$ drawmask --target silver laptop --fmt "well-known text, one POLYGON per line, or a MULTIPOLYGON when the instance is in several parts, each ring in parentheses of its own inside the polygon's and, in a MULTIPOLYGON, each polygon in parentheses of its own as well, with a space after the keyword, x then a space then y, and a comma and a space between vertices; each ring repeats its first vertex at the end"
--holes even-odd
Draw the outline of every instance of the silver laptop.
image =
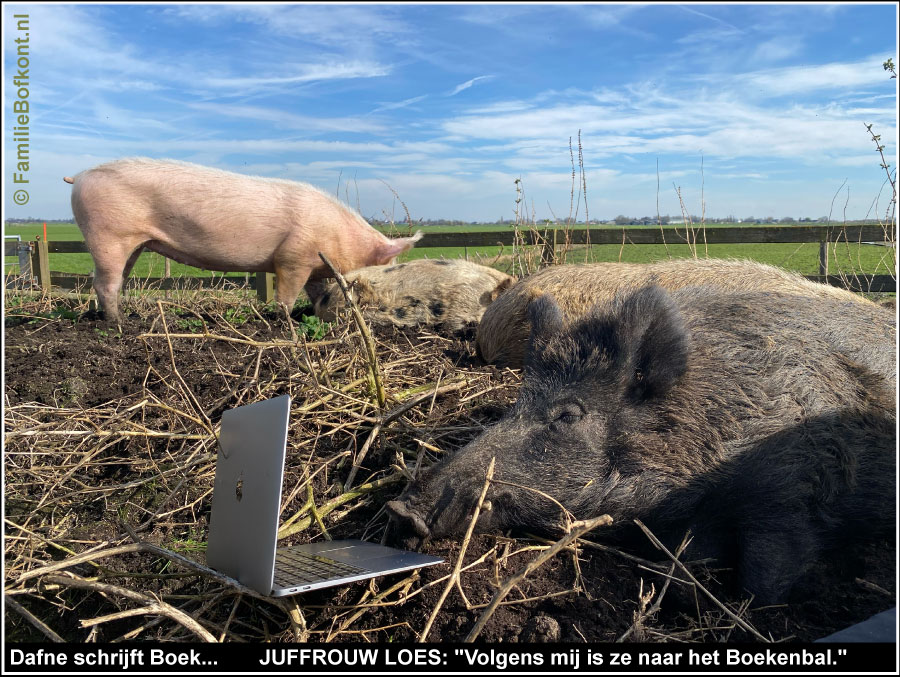
POLYGON ((281 548, 276 548, 291 396, 283 396, 224 411, 222 418, 208 538, 207 559, 209 566, 238 580, 243 584, 265 595, 283 596, 442 563, 443 559, 357 540, 327 541, 281 548))

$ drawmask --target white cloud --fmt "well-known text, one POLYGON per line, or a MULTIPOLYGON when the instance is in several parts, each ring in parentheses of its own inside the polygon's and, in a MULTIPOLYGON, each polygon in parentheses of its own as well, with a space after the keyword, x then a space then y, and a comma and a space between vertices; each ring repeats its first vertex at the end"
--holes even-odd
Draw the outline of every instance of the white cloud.
POLYGON ((399 102, 383 102, 377 107, 371 111, 372 113, 390 110, 395 110, 408 107, 427 98, 427 95, 422 95, 410 98, 409 98, 399 102))
POLYGON ((479 25, 488 26, 493 29, 510 31, 515 30, 515 25, 520 24, 523 19, 533 14, 541 8, 536 5, 505 3, 489 5, 463 5, 461 13, 456 18, 465 22, 479 25))
POLYGON ((570 6, 572 10, 576 12, 579 20, 585 22, 593 28, 607 29, 615 27, 621 27, 624 19, 628 17, 633 13, 641 11, 646 8, 639 5, 598 5, 591 4, 570 6))
POLYGON ((394 7, 379 5, 334 5, 249 3, 245 4, 187 4, 168 9, 167 13, 177 18, 208 23, 244 22, 262 25, 270 34, 300 37, 310 41, 333 46, 345 46, 374 47, 379 39, 399 36, 413 32, 394 7))
POLYGON ((604 124, 600 116, 604 111, 600 106, 580 105, 558 105, 553 107, 525 110, 497 114, 465 115, 443 123, 444 129, 449 133, 465 137, 504 139, 520 138, 561 137, 568 130, 574 130, 586 125, 596 129, 604 124))
POLYGON ((495 102, 487 104, 474 106, 466 110, 468 114, 488 114, 514 112, 527 110, 533 107, 533 103, 522 101, 504 101, 500 102, 495 102))
POLYGON ((702 12, 690 6, 682 5, 676 6, 683 11, 702 17, 730 31, 741 33, 741 29, 726 21, 706 12, 702 12))
MULTIPOLYGON (((40 64, 42 78, 52 81, 58 77, 68 79, 87 72, 99 76, 92 80, 96 86, 102 85, 110 77, 116 81, 141 80, 151 82, 178 79, 179 67, 173 64, 154 60, 150 55, 144 54, 130 42, 125 42, 108 32, 103 23, 89 15, 89 10, 81 6, 62 4, 28 4, 28 13, 32 31, 30 47, 35 60, 40 64)), ((17 10, 6 4, 4 16, 9 17, 17 10)), ((15 45, 11 40, 6 46, 7 57, 14 51, 15 45)))
POLYGON ((473 86, 477 82, 479 81, 493 78, 495 76, 489 75, 484 76, 479 76, 471 79, 457 86, 450 92, 445 96, 451 97, 473 86))
POLYGON ((245 89, 270 85, 287 85, 326 80, 382 77, 390 74, 390 68, 381 64, 355 61, 344 63, 308 64, 297 65, 293 74, 276 77, 208 77, 201 80, 198 84, 215 88, 245 89))
POLYGON ((85 87, 98 89, 106 91, 115 92, 135 91, 144 92, 159 91, 169 88, 157 82, 139 79, 103 78, 89 81, 80 80, 85 87))
POLYGON ((762 42, 756 46, 749 60, 750 63, 770 63, 785 60, 792 57, 801 52, 803 48, 803 42, 799 38, 789 39, 782 37, 777 37, 762 42))
POLYGON ((883 138, 892 139, 895 126, 891 97, 872 100, 868 107, 853 107, 829 100, 826 106, 798 105, 786 109, 782 104, 773 105, 770 99, 786 91, 806 93, 828 87, 884 86, 884 78, 874 58, 862 62, 764 70, 734 75, 706 76, 672 86, 636 82, 617 91, 583 92, 572 90, 557 94, 553 105, 539 105, 518 100, 470 110, 441 124, 453 140, 493 139, 500 142, 494 150, 506 153, 507 164, 524 158, 545 159, 559 166, 563 141, 580 129, 592 157, 644 153, 682 154, 742 158, 781 158, 810 163, 858 149, 863 140, 861 120, 876 121, 883 129, 883 138), (759 98, 747 95, 754 85, 763 91, 759 98))
POLYGON ((377 142, 352 143, 353 142, 274 138, 228 139, 169 138, 159 138, 149 145, 145 138, 113 139, 84 134, 65 134, 43 133, 41 137, 42 143, 74 155, 89 147, 94 154, 106 157, 114 157, 126 155, 152 155, 156 157, 180 157, 182 153, 203 154, 209 157, 221 157, 233 154, 279 156, 285 153, 342 154, 350 156, 369 155, 394 152, 394 146, 377 142))
POLYGON ((337 117, 316 118, 292 113, 273 108, 232 104, 210 103, 190 103, 186 106, 191 109, 204 112, 214 116, 233 117, 273 123, 282 128, 294 129, 306 131, 318 131, 322 130, 364 133, 379 133, 385 131, 385 125, 358 117, 343 118, 337 117))
POLYGON ((884 59, 880 57, 872 57, 863 61, 848 63, 831 63, 819 65, 785 67, 735 75, 735 85, 750 95, 768 98, 783 95, 801 95, 820 90, 840 90, 882 84, 885 78, 881 66, 884 59))
POLYGON ((834 158, 830 161, 833 166, 852 167, 873 167, 874 148, 873 144, 873 155, 849 155, 834 158))

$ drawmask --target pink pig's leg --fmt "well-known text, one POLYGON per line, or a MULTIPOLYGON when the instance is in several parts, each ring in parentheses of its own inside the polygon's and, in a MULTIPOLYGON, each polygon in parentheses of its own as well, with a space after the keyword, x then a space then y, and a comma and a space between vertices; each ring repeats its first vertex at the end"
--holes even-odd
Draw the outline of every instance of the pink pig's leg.
POLYGON ((118 296, 125 277, 130 271, 142 250, 142 246, 131 243, 130 245, 106 243, 92 247, 94 243, 88 242, 88 246, 95 264, 93 284, 100 305, 108 319, 115 320, 121 327, 121 317, 118 306, 118 296))
POLYGON ((312 271, 312 267, 290 263, 286 264, 276 260, 275 265, 276 283, 276 290, 275 294, 276 300, 282 308, 285 315, 293 342, 298 340, 291 317, 291 311, 301 290, 304 286, 312 271))

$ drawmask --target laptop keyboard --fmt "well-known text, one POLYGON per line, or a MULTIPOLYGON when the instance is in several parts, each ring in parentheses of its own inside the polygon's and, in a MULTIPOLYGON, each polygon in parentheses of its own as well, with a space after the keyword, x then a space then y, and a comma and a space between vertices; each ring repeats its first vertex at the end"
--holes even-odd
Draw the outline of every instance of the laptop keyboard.
POLYGON ((291 587, 365 573, 367 569, 357 567, 319 555, 313 555, 297 550, 286 549, 277 551, 276 556, 274 578, 276 585, 283 587, 291 587))

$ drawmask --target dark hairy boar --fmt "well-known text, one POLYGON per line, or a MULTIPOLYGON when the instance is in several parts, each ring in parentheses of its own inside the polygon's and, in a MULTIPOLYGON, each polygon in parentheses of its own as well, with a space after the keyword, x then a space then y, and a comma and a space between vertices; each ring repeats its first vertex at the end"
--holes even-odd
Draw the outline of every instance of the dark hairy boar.
POLYGON ((610 514, 615 524, 602 536, 634 538, 636 517, 665 540, 677 542, 689 527, 694 535, 688 557, 710 557, 736 569, 738 584, 764 604, 784 599, 806 566, 835 544, 892 530, 895 517, 896 336, 891 315, 879 308, 780 293, 736 293, 696 286, 669 293, 656 285, 622 295, 566 326, 563 313, 550 295, 539 297, 529 307, 532 332, 519 400, 505 418, 458 452, 423 472, 388 508, 402 539, 412 548, 431 538, 460 536, 468 526, 492 456, 496 458, 495 476, 487 498, 490 509, 480 515, 477 530, 557 533, 563 521, 559 506, 523 486, 546 492, 580 520, 610 514))
POLYGON ((370 226, 359 214, 312 185, 300 182, 243 175, 184 162, 143 158, 125 158, 95 167, 63 180, 72 184, 72 209, 95 264, 93 285, 105 314, 119 322, 118 293, 141 252, 145 248, 185 264, 215 271, 273 272, 277 275, 276 300, 287 309, 291 308, 304 286, 332 274, 317 254, 322 251, 341 272, 365 266, 386 264, 414 245, 421 235, 390 240, 370 226))

